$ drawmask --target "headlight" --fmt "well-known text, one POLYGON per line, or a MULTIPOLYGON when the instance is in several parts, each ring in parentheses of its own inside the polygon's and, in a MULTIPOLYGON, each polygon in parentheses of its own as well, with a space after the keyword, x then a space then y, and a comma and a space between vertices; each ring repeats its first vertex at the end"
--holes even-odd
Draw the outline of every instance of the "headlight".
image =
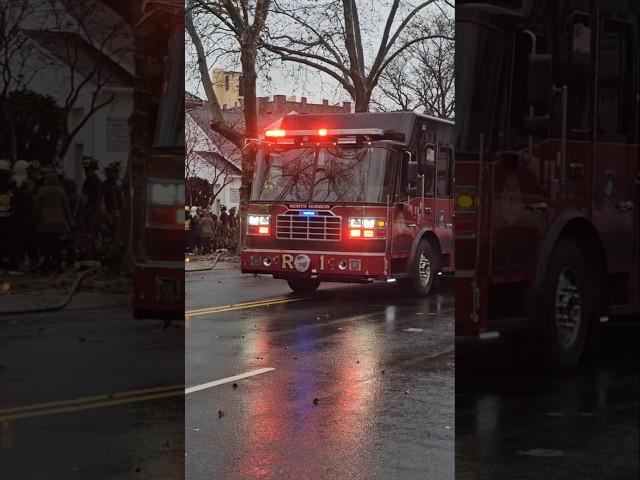
POLYGON ((149 198, 149 203, 156 205, 173 205, 184 204, 185 194, 185 187, 184 183, 164 182, 157 181, 149 183, 149 189, 150 193, 149 198))
POLYGON ((253 235, 261 235, 265 236, 270 234, 270 215, 248 215, 248 234, 253 235))
POLYGON ((253 226, 262 225, 269 225, 270 223, 270 216, 268 215, 249 215, 248 220, 248 224, 253 226))
POLYGON ((353 238, 376 239, 382 239, 386 238, 386 220, 383 218, 374 218, 369 217, 365 218, 349 218, 349 237, 353 238))

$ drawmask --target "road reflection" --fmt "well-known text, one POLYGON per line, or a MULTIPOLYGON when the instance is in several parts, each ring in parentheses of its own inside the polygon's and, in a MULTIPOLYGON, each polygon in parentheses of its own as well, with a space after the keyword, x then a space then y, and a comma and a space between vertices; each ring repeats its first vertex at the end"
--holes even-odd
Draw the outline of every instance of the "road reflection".
MULTIPOLYGON (((247 394, 244 407, 251 420, 246 425, 247 450, 237 453, 240 459, 238 478, 279 478, 277 469, 290 463, 291 457, 299 459, 316 454, 342 456, 341 446, 358 444, 365 449, 371 441, 371 420, 376 404, 375 399, 380 388, 380 382, 371 378, 378 372, 384 350, 380 342, 380 335, 374 332, 375 325, 365 324, 347 328, 334 327, 339 334, 328 336, 311 322, 293 330, 288 348, 290 362, 296 362, 296 368, 278 372, 282 375, 271 388, 251 389, 247 394), (320 371, 318 366, 303 360, 328 349, 337 360, 331 363, 334 372, 320 371), (291 451, 290 444, 299 445, 300 452, 291 451), (291 416, 283 415, 285 411, 293 412, 291 416), (286 439, 287 448, 282 448, 286 439)), ((248 342, 247 349, 266 365, 276 361, 272 352, 283 347, 272 343, 270 330, 277 325, 267 325, 257 331, 252 342, 248 342)), ((354 465, 349 467, 362 472, 366 465, 354 465)), ((278 315, 273 315, 271 322, 278 322, 278 315)), ((304 470, 304 463, 298 466, 304 470)))
POLYGON ((598 469, 598 462, 615 466, 598 478, 624 478, 625 473, 637 472, 639 399, 638 352, 638 328, 617 327, 608 331, 603 349, 597 358, 586 359, 577 371, 569 375, 552 376, 542 373, 537 366, 513 362, 506 346, 499 340, 488 342, 457 342, 456 351, 456 467, 462 478, 490 478, 499 466, 509 464, 510 471, 519 478, 527 478, 531 466, 527 458, 532 456, 564 458, 565 465, 575 465, 576 471, 588 471, 588 466, 598 469))

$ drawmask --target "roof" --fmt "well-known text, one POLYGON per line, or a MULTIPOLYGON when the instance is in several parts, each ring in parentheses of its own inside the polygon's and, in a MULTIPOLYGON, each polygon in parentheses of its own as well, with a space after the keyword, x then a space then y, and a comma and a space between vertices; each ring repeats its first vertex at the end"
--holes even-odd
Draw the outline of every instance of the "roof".
POLYGON ((132 75, 106 55, 94 47, 77 34, 68 32, 52 31, 22 30, 26 34, 59 60, 69 66, 72 60, 74 72, 85 78, 100 73, 100 80, 113 87, 133 87, 134 79, 132 75))
MULTIPOLYGON (((322 128, 335 129, 367 129, 376 128, 384 130, 391 130, 405 134, 405 144, 411 140, 416 118, 428 119, 440 124, 454 125, 451 121, 442 119, 413 112, 400 112, 347 113, 308 114, 290 115, 282 117, 280 121, 276 122, 278 127, 287 130, 317 130, 322 128)), ((276 126, 272 123, 271 127, 276 126)))
POLYGON ((207 162, 207 164, 212 166, 219 170, 227 170, 230 174, 235 175, 241 175, 241 169, 235 163, 216 152, 200 151, 195 151, 193 152, 207 162))

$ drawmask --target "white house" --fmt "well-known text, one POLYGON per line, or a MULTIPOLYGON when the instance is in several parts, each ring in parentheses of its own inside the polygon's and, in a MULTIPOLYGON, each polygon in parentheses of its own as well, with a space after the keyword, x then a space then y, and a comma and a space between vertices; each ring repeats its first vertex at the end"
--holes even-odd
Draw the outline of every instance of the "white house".
POLYGON ((129 131, 128 120, 133 110, 134 62, 134 39, 132 30, 120 16, 102 3, 94 0, 81 1, 73 0, 31 0, 31 13, 22 17, 20 34, 26 39, 22 54, 14 59, 23 83, 21 87, 34 92, 52 97, 60 107, 69 107, 67 122, 71 132, 83 121, 84 124, 74 137, 62 160, 62 164, 66 175, 81 183, 84 177, 80 161, 85 154, 98 159, 101 175, 105 166, 114 161, 121 161, 121 176, 125 172, 128 159, 129 143, 129 131), (95 106, 105 103, 104 106, 91 113, 95 106))
POLYGON ((241 179, 241 158, 240 153, 234 145, 213 131, 210 127, 212 116, 205 104, 200 100, 192 96, 186 100, 185 125, 185 176, 202 178, 212 183, 215 197, 211 206, 214 213, 219 214, 220 206, 224 205, 229 209, 233 207, 239 208, 241 179))

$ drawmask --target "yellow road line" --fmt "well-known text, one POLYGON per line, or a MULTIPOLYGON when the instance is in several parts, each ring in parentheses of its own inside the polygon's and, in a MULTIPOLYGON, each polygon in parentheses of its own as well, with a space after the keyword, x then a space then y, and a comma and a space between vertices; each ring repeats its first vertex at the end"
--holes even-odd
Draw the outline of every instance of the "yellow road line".
POLYGON ((275 298, 240 303, 220 306, 216 306, 200 308, 187 311, 188 314, 192 312, 196 313, 200 311, 208 311, 212 309, 222 309, 226 308, 237 307, 250 306, 267 302, 285 300, 292 297, 277 297, 275 298))
POLYGON ((251 308, 254 308, 279 304, 294 302, 307 299, 312 297, 300 297, 298 298, 290 298, 276 299, 265 301, 242 304, 213 307, 195 310, 189 310, 184 313, 187 317, 204 315, 209 314, 233 311, 251 308))
POLYGON ((107 394, 77 398, 76 399, 50 402, 4 408, 0 409, 0 422, 17 419, 72 411, 76 411, 127 403, 132 403, 141 401, 180 395, 184 395, 184 385, 173 385, 171 386, 159 387, 121 392, 113 394, 107 394))

